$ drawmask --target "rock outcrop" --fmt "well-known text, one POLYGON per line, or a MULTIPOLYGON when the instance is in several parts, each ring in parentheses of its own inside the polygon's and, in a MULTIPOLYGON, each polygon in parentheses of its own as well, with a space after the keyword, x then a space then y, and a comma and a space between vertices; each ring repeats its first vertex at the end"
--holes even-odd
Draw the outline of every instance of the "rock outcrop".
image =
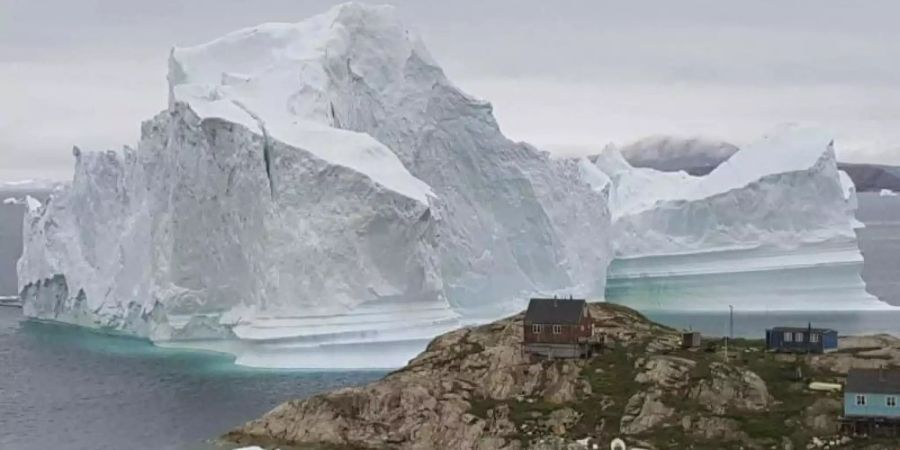
POLYGON ((875 341, 888 343, 890 349, 900 341, 886 337, 844 340, 842 352, 816 356, 771 354, 761 351, 761 342, 739 340, 730 343, 728 360, 713 340, 700 349, 680 349, 677 332, 648 321, 638 313, 612 304, 591 304, 590 309, 595 327, 607 337, 604 348, 590 359, 538 361, 523 353, 521 315, 483 326, 460 329, 436 338, 411 364, 367 386, 342 389, 303 400, 293 400, 227 434, 226 439, 237 443, 338 448, 463 449, 588 448, 587 442, 608 448, 610 441, 618 436, 637 447, 651 449, 688 448, 804 448, 814 438, 841 441, 836 428, 841 405, 838 395, 811 391, 805 387, 810 380, 839 382, 828 363, 841 364, 844 358, 858 358, 875 341), (806 377, 794 378, 798 366, 806 377))

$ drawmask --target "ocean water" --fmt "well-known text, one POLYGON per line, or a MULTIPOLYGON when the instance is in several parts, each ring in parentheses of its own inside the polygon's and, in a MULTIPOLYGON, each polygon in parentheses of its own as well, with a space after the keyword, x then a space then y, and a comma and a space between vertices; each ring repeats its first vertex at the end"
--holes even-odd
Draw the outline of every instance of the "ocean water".
POLYGON ((381 377, 385 373, 376 371, 318 372, 250 370, 233 365, 231 359, 220 355, 162 349, 141 340, 106 336, 72 327, 24 321, 19 308, 0 307, 0 450, 197 450, 209 448, 204 442, 247 420, 257 417, 284 401, 340 387, 364 384, 381 377))

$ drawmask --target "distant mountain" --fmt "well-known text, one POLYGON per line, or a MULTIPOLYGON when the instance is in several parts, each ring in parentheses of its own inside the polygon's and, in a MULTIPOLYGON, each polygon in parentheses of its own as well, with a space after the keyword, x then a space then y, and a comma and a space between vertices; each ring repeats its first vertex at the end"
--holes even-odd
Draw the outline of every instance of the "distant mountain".
MULTIPOLYGON (((738 147, 726 142, 699 138, 684 139, 672 137, 656 136, 643 139, 621 148, 621 152, 628 162, 635 167, 644 167, 669 172, 681 170, 696 176, 706 175, 738 151, 738 147)), ((858 192, 877 192, 883 189, 888 189, 896 192, 900 190, 900 167, 894 166, 871 164, 845 163, 839 162, 837 167, 847 173, 854 182, 858 192)))
POLYGON ((668 172, 682 170, 692 175, 704 175, 708 173, 740 149, 735 145, 722 141, 700 138, 691 138, 687 139, 665 136, 652 136, 622 147, 620 151, 629 163, 636 167, 645 167, 668 172))
POLYGON ((839 163, 839 168, 847 173, 855 183, 858 192, 877 192, 883 189, 887 189, 896 192, 900 191, 900 167, 894 166, 869 164, 839 163))

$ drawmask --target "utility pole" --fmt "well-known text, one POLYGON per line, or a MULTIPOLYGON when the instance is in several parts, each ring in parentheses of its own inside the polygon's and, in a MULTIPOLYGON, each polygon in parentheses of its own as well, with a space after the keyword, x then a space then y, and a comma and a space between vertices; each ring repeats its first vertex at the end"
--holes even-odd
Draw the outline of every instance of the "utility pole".
POLYGON ((724 350, 726 364, 728 361, 728 343, 729 339, 733 338, 733 305, 729 305, 730 312, 729 317, 729 334, 725 338, 725 343, 724 350))
POLYGON ((733 318, 733 313, 734 309, 733 305, 729 305, 730 311, 730 319, 729 334, 729 338, 733 340, 733 327, 734 323, 733 318))

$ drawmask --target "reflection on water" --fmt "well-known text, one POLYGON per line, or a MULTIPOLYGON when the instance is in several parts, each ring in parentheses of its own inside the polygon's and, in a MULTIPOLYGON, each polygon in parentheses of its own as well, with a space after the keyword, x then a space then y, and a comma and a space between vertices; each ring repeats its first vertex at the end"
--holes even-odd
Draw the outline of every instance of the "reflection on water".
POLYGON ((35 449, 113 449, 158 450, 163 449, 194 450, 202 440, 219 435, 231 427, 262 414, 287 399, 304 397, 333 388, 366 383, 382 376, 383 372, 327 372, 258 370, 236 367, 227 356, 157 348, 142 340, 106 336, 71 327, 22 321, 20 308, 0 307, 0 449, 30 450, 35 449))

